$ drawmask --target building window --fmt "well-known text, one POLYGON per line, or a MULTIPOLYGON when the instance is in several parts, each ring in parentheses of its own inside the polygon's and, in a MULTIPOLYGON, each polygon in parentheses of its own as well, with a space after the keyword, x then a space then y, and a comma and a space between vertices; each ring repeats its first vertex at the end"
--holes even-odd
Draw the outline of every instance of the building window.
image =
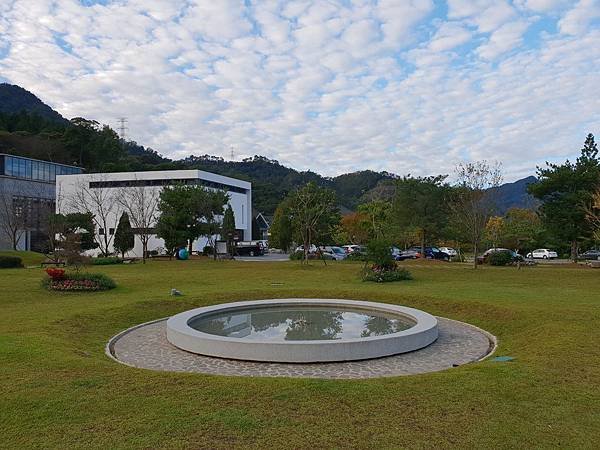
POLYGON ((98 230, 98 234, 100 235, 104 235, 105 234, 104 229, 105 228, 99 228, 98 230))
POLYGON ((109 228, 109 235, 114 235, 115 231, 115 229, 113 228, 109 228))

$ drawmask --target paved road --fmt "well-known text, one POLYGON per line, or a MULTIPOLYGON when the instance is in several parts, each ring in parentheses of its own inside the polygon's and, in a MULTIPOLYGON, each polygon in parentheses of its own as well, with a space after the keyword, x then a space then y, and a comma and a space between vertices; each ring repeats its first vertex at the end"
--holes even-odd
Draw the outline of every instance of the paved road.
POLYGON ((248 256, 240 256, 234 258, 238 261, 261 262, 268 262, 285 261, 289 261, 289 255, 285 254, 264 254, 266 255, 252 257, 248 256))

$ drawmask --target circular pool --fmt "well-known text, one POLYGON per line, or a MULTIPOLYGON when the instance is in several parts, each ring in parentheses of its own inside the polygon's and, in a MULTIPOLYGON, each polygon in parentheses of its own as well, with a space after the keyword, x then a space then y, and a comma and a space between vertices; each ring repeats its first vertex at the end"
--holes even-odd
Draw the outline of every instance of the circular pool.
POLYGON ((224 358, 255 361, 307 363, 360 360, 388 356, 412 351, 428 346, 438 338, 438 326, 436 318, 422 311, 406 307, 374 302, 332 299, 276 299, 222 304, 195 309, 178 314, 168 319, 166 327, 168 341, 179 348, 193 353, 224 358))

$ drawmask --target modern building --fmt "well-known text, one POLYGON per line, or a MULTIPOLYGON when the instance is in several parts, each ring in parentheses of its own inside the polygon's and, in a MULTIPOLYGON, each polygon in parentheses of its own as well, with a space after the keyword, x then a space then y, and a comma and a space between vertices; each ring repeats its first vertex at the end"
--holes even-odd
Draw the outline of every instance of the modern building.
POLYGON ((48 242, 47 229, 47 222, 48 214, 54 212, 55 190, 55 183, 57 175, 82 173, 82 168, 62 164, 5 154, 0 154, 0 249, 12 249, 15 242, 18 250, 45 251, 48 242))
MULTIPOLYGON (((123 209, 116 199, 138 192, 142 189, 148 190, 145 198, 155 204, 162 187, 180 184, 202 186, 209 189, 222 190, 226 192, 235 217, 237 236, 240 240, 252 240, 252 198, 251 183, 244 181, 199 170, 169 170, 167 171, 156 171, 63 175, 57 177, 56 194, 56 204, 57 212, 65 213, 72 212, 91 212, 97 216, 95 209, 102 204, 107 218, 105 226, 96 220, 96 239, 101 241, 107 233, 107 241, 111 241, 109 251, 114 251, 112 244, 114 234, 123 209)), ((164 249, 165 245, 163 240, 152 233, 148 243, 148 251, 164 249)), ((141 240, 136 237, 134 249, 129 254, 140 258, 143 252, 141 240)), ((194 251, 202 251, 207 242, 207 238, 200 238, 192 244, 194 251)), ((157 209, 153 217, 158 218, 157 209)), ((131 224, 135 233, 135 224, 131 224)))

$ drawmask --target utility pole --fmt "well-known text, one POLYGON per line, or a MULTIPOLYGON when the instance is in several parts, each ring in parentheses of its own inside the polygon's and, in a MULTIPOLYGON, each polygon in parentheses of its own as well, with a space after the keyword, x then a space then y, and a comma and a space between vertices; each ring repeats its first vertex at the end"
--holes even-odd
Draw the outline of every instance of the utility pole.
POLYGON ((234 153, 234 148, 232 144, 230 147, 230 157, 231 161, 234 161, 235 158, 233 157, 235 156, 234 153))

